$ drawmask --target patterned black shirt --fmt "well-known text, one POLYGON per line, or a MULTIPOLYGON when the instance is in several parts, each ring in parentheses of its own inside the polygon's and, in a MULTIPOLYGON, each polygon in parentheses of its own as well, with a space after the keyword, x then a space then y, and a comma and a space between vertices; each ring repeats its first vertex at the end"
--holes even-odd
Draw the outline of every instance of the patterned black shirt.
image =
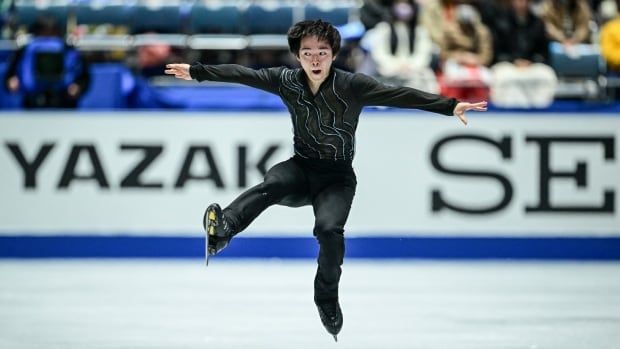
POLYGON ((458 101, 406 87, 397 87, 385 85, 364 74, 352 73, 332 68, 329 75, 319 88, 316 94, 311 93, 305 73, 302 68, 292 69, 284 67, 269 68, 256 70, 234 64, 212 65, 195 64, 190 67, 190 76, 199 81, 207 80, 239 83, 263 90, 280 96, 290 112, 294 131, 294 152, 302 158, 353 161, 355 149, 355 134, 360 114, 364 106, 384 106, 404 108, 415 108, 451 116, 458 101))

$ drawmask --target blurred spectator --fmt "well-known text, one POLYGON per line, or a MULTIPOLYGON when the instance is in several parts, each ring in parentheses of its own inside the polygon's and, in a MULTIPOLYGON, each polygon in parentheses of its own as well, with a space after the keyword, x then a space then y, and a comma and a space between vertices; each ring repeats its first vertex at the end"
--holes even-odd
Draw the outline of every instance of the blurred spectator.
POLYGON ((498 20, 496 33, 497 37, 495 52, 497 62, 492 69, 493 76, 491 94, 491 100, 496 106, 525 108, 536 107, 546 107, 553 102, 557 82, 557 78, 552 68, 546 64, 548 57, 548 41, 545 34, 544 23, 532 13, 529 7, 529 0, 511 0, 511 10, 498 20))
POLYGON ((125 62, 141 76, 147 79, 165 75, 164 72, 166 64, 180 60, 184 53, 182 48, 172 46, 171 44, 160 38, 161 33, 153 32, 147 32, 140 34, 149 38, 135 49, 135 56, 130 56, 125 62))
POLYGON ((490 72, 487 67, 491 62, 493 53, 491 35, 487 28, 480 20, 479 16, 474 7, 470 5, 458 5, 455 9, 455 22, 445 23, 443 43, 441 47, 441 54, 443 62, 442 94, 465 101, 480 100, 485 100, 489 97, 490 72))
POLYGON ((601 20, 599 11, 602 5, 607 0, 588 0, 588 2, 589 6, 592 11, 593 15, 592 16, 596 23, 601 23, 601 20))
POLYGON ((481 20, 493 34, 495 29, 497 20, 504 16, 510 6, 510 0, 468 0, 469 4, 475 7, 480 15, 481 20))
POLYGON ((458 0, 427 0, 422 7, 421 15, 420 19, 422 24, 428 31, 433 42, 440 47, 442 46, 446 23, 454 22, 455 18, 455 11, 458 4, 458 0))
POLYGON ((362 5, 359 11, 360 20, 364 26, 367 30, 373 28, 377 24, 381 22, 388 22, 392 20, 390 8, 395 0, 364 0, 362 5))
POLYGON ((605 1, 606 0, 590 0, 588 1, 591 9, 598 9, 601 4, 601 3, 605 1))
POLYGON ((589 22, 592 17, 590 8, 586 0, 546 0, 543 4, 541 11, 541 16, 545 24, 546 31, 551 40, 559 42, 569 51, 572 45, 586 42, 589 37, 589 22))
POLYGON ((609 68, 616 73, 620 73, 620 11, 620 0, 617 0, 616 17, 603 25, 600 35, 600 41, 601 53, 609 68))
POLYGON ((596 94, 596 81, 600 74, 599 66, 600 56, 598 49, 587 43, 590 39, 590 23, 592 19, 592 14, 587 0, 545 0, 540 14, 545 24, 547 33, 552 41, 550 45, 550 63, 558 76, 563 79, 578 79, 588 90, 590 95, 596 94))
POLYGON ((618 14, 620 10, 620 0, 605 0, 600 3, 598 14, 599 12, 599 17, 601 26, 610 20, 613 20, 618 14))
POLYGON ((6 73, 5 84, 8 90, 13 93, 21 92, 24 96, 23 103, 24 108, 76 108, 80 97, 85 91, 89 83, 88 69, 85 62, 81 58, 77 50, 66 44, 60 33, 60 28, 53 17, 41 16, 34 22, 32 30, 33 38, 13 56, 6 73))
POLYGON ((151 43, 137 47, 137 62, 140 75, 148 78, 155 76, 162 75, 166 65, 172 52, 172 48, 169 44, 161 42, 162 43, 151 43))
POLYGON ((370 51, 370 55, 375 65, 377 74, 382 77, 391 80, 396 84, 416 88, 428 92, 435 93, 439 91, 436 78, 430 67, 432 55, 432 43, 429 35, 425 28, 418 24, 418 5, 411 0, 396 0, 392 6, 392 21, 379 23, 367 33, 368 43, 367 47, 370 51))

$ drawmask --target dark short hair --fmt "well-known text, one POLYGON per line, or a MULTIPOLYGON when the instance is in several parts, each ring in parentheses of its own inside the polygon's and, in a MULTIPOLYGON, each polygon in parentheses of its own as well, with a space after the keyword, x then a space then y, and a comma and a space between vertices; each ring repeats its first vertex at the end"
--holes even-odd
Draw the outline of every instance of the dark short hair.
POLYGON ((31 33, 36 36, 56 36, 58 37, 62 35, 62 32, 59 24, 55 17, 48 13, 44 13, 38 16, 35 21, 31 24, 30 29, 31 33))
POLYGON ((296 23, 288 30, 287 37, 290 51, 296 56, 298 57, 302 38, 315 36, 320 40, 327 41, 331 47, 334 57, 340 49, 341 41, 341 36, 337 29, 330 23, 319 19, 317 20, 307 20, 296 23))

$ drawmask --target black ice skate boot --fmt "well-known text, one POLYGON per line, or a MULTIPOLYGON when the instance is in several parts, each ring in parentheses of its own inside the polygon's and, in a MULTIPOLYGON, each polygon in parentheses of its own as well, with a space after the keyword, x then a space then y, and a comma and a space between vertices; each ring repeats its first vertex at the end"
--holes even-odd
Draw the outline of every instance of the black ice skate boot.
POLYGON ((333 300, 327 300, 321 301, 315 300, 316 305, 322 322, 327 331, 332 335, 337 343, 337 336, 341 329, 343 324, 343 317, 342 312, 337 299, 333 300))
POLYGON ((205 257, 207 266, 209 256, 217 254, 227 246, 231 238, 234 236, 235 232, 234 228, 228 219, 226 218, 218 204, 214 203, 214 204, 209 205, 204 214, 203 220, 203 224, 206 234, 206 253, 205 257))

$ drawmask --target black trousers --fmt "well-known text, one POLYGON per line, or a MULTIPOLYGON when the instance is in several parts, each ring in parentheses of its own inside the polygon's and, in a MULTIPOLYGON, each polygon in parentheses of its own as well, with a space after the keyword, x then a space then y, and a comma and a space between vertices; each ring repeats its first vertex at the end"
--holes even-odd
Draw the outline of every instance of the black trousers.
POLYGON ((338 287, 345 250, 344 239, 344 226, 349 214, 357 183, 355 174, 350 163, 330 160, 311 160, 295 156, 290 159, 275 165, 266 174, 263 182, 247 190, 223 210, 225 214, 235 226, 238 232, 243 230, 262 212, 271 205, 277 204, 292 207, 312 205, 315 218, 313 234, 317 238, 319 245, 318 266, 314 283, 316 301, 338 299, 338 287))

